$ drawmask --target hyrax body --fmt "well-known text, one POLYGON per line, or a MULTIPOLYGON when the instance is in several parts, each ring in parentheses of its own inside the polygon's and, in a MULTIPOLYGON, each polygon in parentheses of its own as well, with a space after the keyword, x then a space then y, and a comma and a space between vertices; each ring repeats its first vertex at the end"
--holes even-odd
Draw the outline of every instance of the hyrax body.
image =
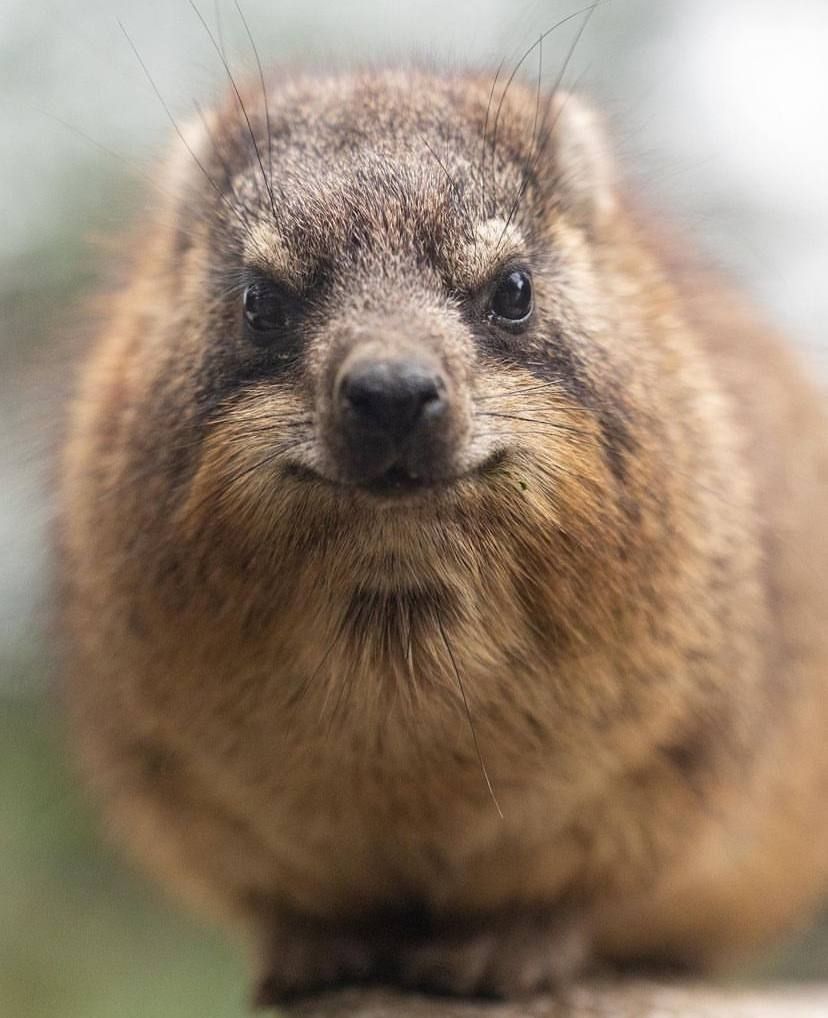
POLYGON ((519 993, 554 984, 597 960, 708 964, 797 922, 824 892, 828 870, 828 633, 826 629, 826 431, 819 400, 777 339, 703 273, 687 267, 621 195, 593 117, 570 96, 542 100, 516 84, 493 98, 488 77, 381 73, 288 81, 243 97, 251 129, 233 101, 193 127, 161 179, 169 204, 136 245, 133 264, 83 375, 65 446, 61 522, 67 625, 73 651, 69 698, 85 762, 123 842, 169 884, 249 937, 264 1003, 329 981, 377 977, 457 992, 519 993))

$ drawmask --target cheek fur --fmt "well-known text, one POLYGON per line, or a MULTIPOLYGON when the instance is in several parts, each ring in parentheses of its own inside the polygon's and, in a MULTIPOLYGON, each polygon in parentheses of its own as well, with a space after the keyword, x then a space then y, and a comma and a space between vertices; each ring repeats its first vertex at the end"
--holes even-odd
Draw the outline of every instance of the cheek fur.
POLYGON ((278 393, 266 390, 249 394, 244 399, 222 411, 217 411, 205 427, 197 467, 178 515, 187 530, 197 527, 215 514, 230 514, 242 519, 254 519, 258 513, 271 513, 277 508, 282 484, 280 478, 286 467, 315 443, 313 418, 300 398, 283 390, 278 393))

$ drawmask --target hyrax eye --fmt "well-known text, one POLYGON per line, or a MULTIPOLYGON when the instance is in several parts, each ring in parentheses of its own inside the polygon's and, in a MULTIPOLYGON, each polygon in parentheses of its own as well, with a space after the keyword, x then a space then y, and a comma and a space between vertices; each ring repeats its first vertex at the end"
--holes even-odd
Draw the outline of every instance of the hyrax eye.
POLYGON ((257 280, 246 287, 243 294, 243 312, 245 328, 249 337, 256 343, 269 343, 276 339, 284 330, 288 323, 287 302, 284 294, 277 285, 266 280, 257 280))
POLYGON ((492 295, 489 307, 489 314, 492 319, 507 324, 517 324, 525 322, 532 313, 533 307, 532 281, 528 272, 521 269, 512 269, 502 277, 492 295))

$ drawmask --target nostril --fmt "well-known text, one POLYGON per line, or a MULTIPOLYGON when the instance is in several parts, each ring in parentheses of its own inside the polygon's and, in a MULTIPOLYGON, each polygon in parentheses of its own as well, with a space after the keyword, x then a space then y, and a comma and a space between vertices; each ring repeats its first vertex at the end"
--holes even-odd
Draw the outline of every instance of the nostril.
POLYGON ((444 404, 446 387, 444 377, 431 366, 417 361, 382 360, 353 365, 340 382, 340 397, 344 408, 364 427, 383 432, 399 440, 413 430, 424 415, 432 415, 440 410, 444 404))

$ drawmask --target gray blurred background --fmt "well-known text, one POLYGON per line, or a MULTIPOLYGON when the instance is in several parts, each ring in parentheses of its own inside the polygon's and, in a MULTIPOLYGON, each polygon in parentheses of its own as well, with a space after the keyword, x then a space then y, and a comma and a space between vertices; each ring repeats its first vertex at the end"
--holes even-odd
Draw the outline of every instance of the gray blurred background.
MULTIPOLYGON (((222 67, 188 1, 0 0, 0 1014, 19 1017, 227 1018, 245 1013, 242 959, 218 937, 190 922, 139 877, 126 871, 100 839, 93 812, 75 786, 61 746, 61 728, 51 688, 60 667, 49 641, 49 547, 51 450, 59 440, 61 405, 83 342, 86 301, 110 274, 128 229, 155 200, 143 174, 170 139, 171 128, 117 23, 121 19, 175 115, 185 118, 225 87, 222 67)), ((566 80, 593 95, 608 117, 621 160, 651 200, 669 212, 716 264, 738 281, 789 334, 822 380, 828 372, 828 128, 828 2, 824 0, 609 0, 594 16, 571 62, 566 80)), ((336 3, 330 0, 244 0, 243 7, 265 63, 339 63, 419 54, 456 64, 511 65, 542 30, 579 7, 578 0, 504 0, 336 3)), ((762 960, 750 977, 828 977, 828 938, 816 932, 762 960)), ((256 69, 232 0, 205 0, 201 6, 240 75, 256 69)), ((574 21, 545 44, 545 78, 552 84, 578 23, 574 21)))

